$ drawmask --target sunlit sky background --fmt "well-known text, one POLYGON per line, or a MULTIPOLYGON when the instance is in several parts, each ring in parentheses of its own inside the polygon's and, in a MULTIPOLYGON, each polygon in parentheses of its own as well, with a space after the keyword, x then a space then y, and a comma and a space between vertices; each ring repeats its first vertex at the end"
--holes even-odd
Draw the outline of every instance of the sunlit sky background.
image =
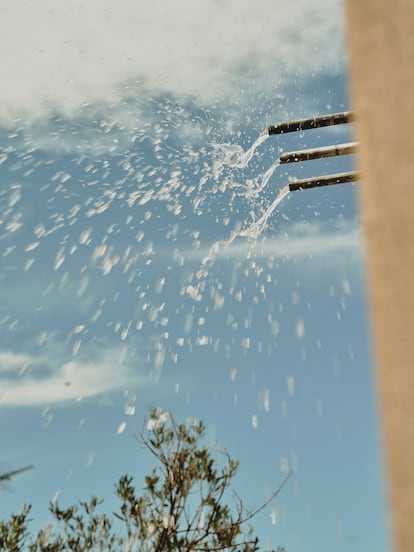
POLYGON ((212 448, 220 441, 242 464, 234 486, 249 508, 262 504, 291 468, 295 473, 276 500, 254 521, 264 549, 284 545, 288 552, 387 551, 383 481, 366 308, 363 255, 354 184, 290 193, 270 216, 256 240, 238 236, 228 247, 225 243, 235 231, 251 233, 288 179, 351 170, 355 159, 342 158, 278 167, 262 191, 263 176, 282 151, 352 141, 352 128, 339 127, 269 138, 258 147, 246 168, 233 165, 272 122, 349 109, 343 6, 339 0, 276 0, 132 1, 90 0, 78 3, 17 0, 2 5, 0 20, 0 408, 2 472, 32 463, 36 469, 16 477, 0 491, 0 514, 4 519, 26 502, 33 504, 33 528, 48 522, 47 502, 56 496, 63 506, 94 494, 105 498, 108 509, 114 509, 113 484, 125 471, 134 475, 138 486, 153 463, 133 437, 140 432, 151 405, 171 410, 177 419, 203 418, 212 448))

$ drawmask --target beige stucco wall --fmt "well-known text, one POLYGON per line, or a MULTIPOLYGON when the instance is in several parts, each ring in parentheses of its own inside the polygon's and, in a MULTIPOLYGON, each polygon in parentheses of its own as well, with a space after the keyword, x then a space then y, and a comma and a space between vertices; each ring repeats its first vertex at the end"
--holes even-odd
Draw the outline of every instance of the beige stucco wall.
POLYGON ((359 190, 361 214, 367 258, 367 282, 370 304, 379 402, 388 481, 390 513, 396 551, 405 552, 414 551, 414 0, 346 0, 351 88, 351 99, 357 114, 356 133, 361 145, 359 161, 363 176, 359 190))

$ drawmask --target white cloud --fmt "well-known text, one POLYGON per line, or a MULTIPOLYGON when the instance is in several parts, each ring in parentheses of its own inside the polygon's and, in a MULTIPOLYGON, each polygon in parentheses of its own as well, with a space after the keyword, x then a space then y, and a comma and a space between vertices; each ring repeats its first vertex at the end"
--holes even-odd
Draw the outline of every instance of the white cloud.
POLYGON ((332 260, 334 254, 341 255, 345 252, 360 254, 361 249, 361 240, 358 228, 351 224, 345 226, 337 232, 330 233, 327 229, 322 226, 314 225, 306 225, 300 233, 292 232, 283 237, 276 237, 266 241, 260 249, 263 254, 268 255, 272 254, 276 257, 295 258, 317 256, 325 256, 332 260), (306 233, 302 233, 304 229, 306 233))
POLYGON ((60 403, 98 396, 119 389, 124 389, 145 384, 145 377, 139 374, 138 361, 127 358, 125 347, 115 348, 103 348, 99 350, 89 351, 89 359, 81 355, 73 356, 70 361, 55 342, 47 355, 37 355, 32 353, 22 354, 11 351, 0 351, 0 372, 1 376, 0 393, 0 407, 11 406, 22 406, 45 405, 60 403))
POLYGON ((361 239, 360 232, 354 221, 340 221, 335 231, 323 224, 298 223, 281 227, 274 236, 252 241, 245 238, 237 238, 228 245, 228 241, 224 240, 215 243, 208 247, 201 248, 197 250, 189 250, 181 254, 189 257, 194 261, 208 264, 214 260, 252 257, 267 257, 289 259, 297 259, 324 256, 329 264, 335 263, 345 252, 360 259, 361 249, 361 239))
POLYGON ((305 76, 320 70, 327 72, 337 71, 343 64, 341 0, 297 0, 290 2, 283 0, 206 0, 189 2, 185 0, 155 0, 151 2, 140 0, 86 0, 80 3, 66 3, 53 0, 16 0, 3 4, 0 10, 1 55, 0 60, 0 116, 4 120, 24 115, 34 118, 45 116, 49 108, 71 113, 85 102, 97 100, 114 101, 123 95, 121 83, 138 80, 145 86, 179 93, 194 93, 210 98, 219 92, 223 95, 226 81, 230 87, 234 71, 249 59, 264 72, 272 70, 272 83, 286 72, 305 76))

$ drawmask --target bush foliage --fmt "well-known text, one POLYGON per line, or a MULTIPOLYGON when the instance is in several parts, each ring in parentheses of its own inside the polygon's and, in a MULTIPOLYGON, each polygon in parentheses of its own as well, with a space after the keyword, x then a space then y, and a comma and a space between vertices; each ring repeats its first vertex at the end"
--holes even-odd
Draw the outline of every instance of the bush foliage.
MULTIPOLYGON (((110 515, 97 513, 102 501, 95 497, 65 509, 53 501, 49 506, 54 522, 33 536, 28 529, 30 518, 30 506, 24 505, 19 514, 13 516, 7 521, 0 521, 0 550, 7 552, 59 552, 63 551, 80 552, 92 551, 121 552, 255 552, 259 550, 259 540, 249 522, 275 498, 291 474, 289 473, 280 486, 266 502, 256 510, 247 510, 240 498, 233 492, 231 505, 227 504, 230 487, 239 465, 225 450, 221 450, 221 462, 214 459, 210 449, 201 444, 206 430, 202 421, 178 425, 171 415, 153 409, 146 428, 139 438, 158 463, 146 478, 142 492, 138 494, 131 476, 123 475, 115 486, 115 492, 120 500, 119 511, 110 515)), ((276 552, 286 552, 280 546, 276 552)))

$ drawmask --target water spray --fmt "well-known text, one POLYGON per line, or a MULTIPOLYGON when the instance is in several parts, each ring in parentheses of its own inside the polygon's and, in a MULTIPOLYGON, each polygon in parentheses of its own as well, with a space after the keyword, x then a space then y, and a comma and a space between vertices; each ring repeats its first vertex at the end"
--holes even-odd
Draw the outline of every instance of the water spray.
MULTIPOLYGON (((266 210, 261 218, 242 231, 235 232, 225 244, 226 247, 232 243, 236 237, 257 238, 265 226, 269 217, 287 195, 293 191, 302 190, 345 183, 355 182, 360 179, 360 173, 356 171, 345 172, 292 181, 282 188, 273 202, 266 210)), ((275 135, 348 123, 355 121, 355 113, 350 111, 325 115, 273 124, 263 131, 255 142, 232 166, 243 167, 248 163, 257 147, 270 135, 275 135)), ((279 165, 352 154, 357 152, 359 143, 355 142, 345 143, 282 153, 279 157, 264 174, 261 185, 251 192, 254 196, 261 192, 268 182, 274 171, 279 165)))

